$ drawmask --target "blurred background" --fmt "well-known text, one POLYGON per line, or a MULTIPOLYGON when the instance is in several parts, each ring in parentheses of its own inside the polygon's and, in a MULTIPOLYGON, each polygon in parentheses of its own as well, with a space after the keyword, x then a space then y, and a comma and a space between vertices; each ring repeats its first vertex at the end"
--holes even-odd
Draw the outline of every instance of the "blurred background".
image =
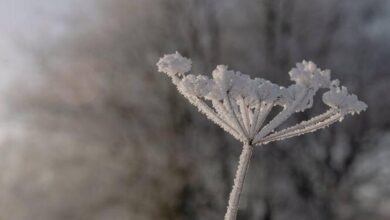
MULTIPOLYGON (((390 214, 390 1, 386 0, 113 0, 39 0, 0 0, 0 168, 0 220, 152 220, 211 220, 223 218, 241 148, 239 143, 205 118, 179 94, 166 76, 158 72, 155 64, 163 54, 178 51, 194 60, 195 73, 209 74, 217 64, 224 64, 255 77, 262 77, 283 85, 289 85, 288 70, 303 59, 312 60, 322 68, 331 68, 333 77, 338 79, 369 105, 368 111, 358 116, 349 117, 325 130, 256 148, 244 188, 238 219, 245 220, 389 220, 390 214)), ((297 116, 295 120, 308 119, 324 107, 320 106, 297 116)))

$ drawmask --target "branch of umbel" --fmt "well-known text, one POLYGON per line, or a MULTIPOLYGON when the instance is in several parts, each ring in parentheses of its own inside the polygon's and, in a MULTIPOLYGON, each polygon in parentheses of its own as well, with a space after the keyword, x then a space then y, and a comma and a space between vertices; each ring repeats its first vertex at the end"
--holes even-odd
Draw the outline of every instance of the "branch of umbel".
POLYGON ((183 57, 178 52, 163 56, 157 64, 159 71, 165 73, 171 77, 172 81, 177 87, 179 92, 212 121, 234 137, 244 144, 232 192, 230 196, 228 208, 224 220, 235 220, 237 213, 239 200, 246 172, 252 152, 253 146, 266 144, 275 141, 302 135, 328 126, 338 121, 342 121, 345 115, 359 113, 366 110, 367 106, 364 102, 358 100, 356 95, 348 93, 347 88, 339 85, 339 80, 331 80, 330 70, 320 70, 312 61, 305 61, 298 63, 289 73, 291 79, 295 83, 287 87, 280 86, 262 78, 251 79, 248 75, 229 70, 227 66, 219 65, 212 73, 212 78, 202 75, 188 74, 192 65, 191 60, 183 57), (323 94, 322 100, 330 108, 323 113, 308 120, 281 130, 275 130, 280 126, 296 112, 302 112, 312 107, 313 103, 313 98, 320 88, 328 90, 323 94), (269 113, 278 106, 283 108, 272 118, 268 118, 269 113))

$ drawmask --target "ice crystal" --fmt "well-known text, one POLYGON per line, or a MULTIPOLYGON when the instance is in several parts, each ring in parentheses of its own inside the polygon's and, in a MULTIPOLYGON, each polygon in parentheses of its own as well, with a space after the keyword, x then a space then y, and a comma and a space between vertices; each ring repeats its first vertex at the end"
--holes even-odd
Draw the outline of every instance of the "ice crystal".
POLYGON ((177 86, 179 91, 194 105, 211 120, 217 124, 237 139, 245 143, 261 145, 270 142, 300 135, 323 128, 343 119, 345 115, 357 113, 366 110, 367 106, 364 102, 358 100, 356 95, 348 94, 347 89, 339 86, 339 80, 331 80, 330 70, 321 70, 312 61, 305 61, 298 63, 289 73, 291 80, 295 83, 287 87, 283 87, 261 78, 252 79, 247 75, 229 69, 224 65, 218 65, 212 73, 212 78, 203 75, 183 74, 190 71, 192 62, 177 52, 161 58, 157 64, 159 71, 165 73, 172 78, 172 82, 177 86), (279 131, 275 130, 294 113, 304 111, 312 107, 313 103, 313 97, 320 89, 329 89, 323 96, 323 102, 330 107, 328 111, 309 120, 279 131), (264 124, 271 110, 278 105, 284 108, 273 118, 268 120, 268 124, 264 124))

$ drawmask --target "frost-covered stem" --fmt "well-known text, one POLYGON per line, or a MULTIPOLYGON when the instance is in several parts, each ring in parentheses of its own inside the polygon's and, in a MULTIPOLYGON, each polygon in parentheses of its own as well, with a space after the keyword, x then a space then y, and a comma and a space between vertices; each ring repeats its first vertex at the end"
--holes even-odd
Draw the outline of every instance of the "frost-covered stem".
POLYGON ((226 104, 226 108, 227 108, 231 118, 233 119, 236 126, 241 132, 241 134, 242 134, 247 137, 245 130, 241 124, 238 117, 237 116, 232 105, 232 103, 228 95, 224 98, 224 103, 226 104))
POLYGON ((242 120, 243 118, 243 123, 246 131, 247 133, 248 135, 250 131, 250 127, 248 111, 244 98, 241 95, 239 98, 239 104, 242 120))
POLYGON ((277 115, 265 126, 263 128, 254 138, 254 143, 258 142, 264 137, 274 130, 277 127, 285 121, 294 113, 296 108, 304 99, 307 94, 307 91, 304 92, 300 94, 294 103, 287 107, 283 110, 277 115))
MULTIPOLYGON (((218 100, 212 100, 212 105, 217 112, 219 116, 223 119, 233 127, 235 126, 235 124, 234 119, 233 121, 231 117, 229 117, 229 113, 225 106, 224 107, 223 103, 218 100)), ((238 131, 237 131, 238 133, 240 132, 238 131)))
POLYGON ((259 131, 264 122, 271 110, 273 105, 273 103, 270 104, 262 103, 262 105, 259 111, 260 112, 258 117, 257 120, 252 137, 259 131))
POLYGON ((287 128, 277 132, 273 133, 269 135, 262 139, 274 138, 275 137, 281 136, 292 131, 295 131, 300 130, 306 127, 309 127, 318 123, 322 123, 328 119, 332 116, 336 115, 338 112, 338 111, 334 109, 330 109, 330 110, 307 121, 304 121, 298 124, 287 128))
POLYGON ((342 114, 336 114, 323 121, 320 123, 310 125, 301 129, 291 130, 291 131, 281 135, 274 136, 270 136, 263 139, 259 142, 258 142, 254 144, 260 145, 268 143, 273 141, 280 140, 296 136, 315 131, 322 128, 326 127, 338 121, 344 117, 342 114))
POLYGON ((241 128, 242 128, 243 132, 243 134, 247 137, 248 135, 247 131, 245 127, 243 118, 239 108, 239 101, 232 98, 233 97, 228 96, 229 101, 230 99, 230 104, 232 108, 233 112, 239 123, 241 128))
POLYGON ((253 137, 255 134, 255 128, 259 114, 261 105, 260 101, 255 107, 253 111, 253 113, 250 118, 250 129, 249 133, 250 137, 253 137))
POLYGON ((238 168, 235 176, 233 188, 230 194, 229 199, 227 210, 225 215, 224 220, 235 220, 236 218, 239 206, 239 201, 242 190, 245 177, 247 170, 249 166, 250 159, 253 151, 253 146, 248 144, 244 144, 242 152, 240 156, 238 168))
MULTIPOLYGON (((178 89, 181 94, 188 100, 190 101, 190 103, 197 107, 200 112, 204 113, 207 117, 208 118, 217 124, 229 133, 239 140, 242 140, 240 132, 236 131, 237 130, 225 121, 212 109, 203 101, 199 98, 195 96, 189 95, 181 90, 179 89, 178 89)), ((175 84, 179 79, 178 77, 174 76, 173 75, 172 80, 175 84)))
POLYGON ((250 127, 250 134, 252 134, 254 129, 254 124, 256 123, 259 112, 259 110, 261 106, 261 102, 258 102, 254 107, 252 111, 251 110, 249 111, 250 115, 249 113, 250 127))
POLYGON ((201 112, 205 113, 208 118, 216 123, 226 130, 227 132, 231 133, 234 137, 239 138, 240 138, 240 133, 238 132, 232 127, 217 115, 208 105, 198 98, 196 97, 192 97, 186 96, 186 98, 192 102, 192 104, 196 106, 201 112))

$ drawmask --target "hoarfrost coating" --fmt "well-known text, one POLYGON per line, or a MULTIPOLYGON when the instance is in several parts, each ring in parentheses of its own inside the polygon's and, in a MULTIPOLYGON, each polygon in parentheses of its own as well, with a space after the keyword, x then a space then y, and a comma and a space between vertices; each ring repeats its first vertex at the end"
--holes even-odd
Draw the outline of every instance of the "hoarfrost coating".
POLYGON ((229 69, 224 65, 219 65, 212 73, 212 78, 202 75, 184 74, 191 70, 191 61, 177 52, 161 58, 157 64, 159 71, 165 73, 172 78, 173 82, 184 96, 211 120, 242 142, 260 145, 271 141, 283 139, 308 133, 327 126, 344 118, 345 114, 354 114, 366 110, 367 106, 364 102, 358 100, 356 95, 348 94, 346 86, 339 87, 339 80, 331 80, 330 70, 321 70, 312 61, 305 61, 298 63, 289 73, 291 80, 296 83, 288 87, 283 87, 261 78, 252 79, 247 75, 229 69), (274 130, 290 117, 293 113, 303 111, 312 106, 314 96, 320 88, 330 89, 323 96, 323 102, 332 108, 323 114, 280 131, 274 130), (264 122, 274 106, 283 106, 282 110, 264 126, 264 122))
POLYGON ((183 74, 190 71, 191 69, 192 62, 190 60, 183 57, 177 52, 174 54, 165 55, 158 63, 158 67, 160 72, 164 72, 170 76, 174 76, 176 74, 183 74))
POLYGON ((166 55, 157 62, 159 71, 165 73, 172 78, 172 81, 186 98, 211 120, 244 144, 234 182, 233 188, 230 194, 225 220, 236 220, 240 195, 254 145, 259 145, 300 135, 318 130, 343 119, 346 114, 359 113, 367 108, 366 104, 358 100, 357 95, 349 94, 346 87, 340 87, 338 80, 331 80, 330 70, 321 70, 312 61, 305 61, 298 63, 289 73, 291 80, 296 83, 288 87, 283 87, 261 78, 252 79, 247 75, 231 70, 226 66, 220 64, 212 73, 212 78, 201 75, 185 74, 191 70, 191 61, 177 53, 166 55), (314 97, 320 88, 329 90, 323 94, 323 102, 331 108, 325 112, 308 120, 278 131, 275 130, 295 112, 300 112, 312 107, 314 97), (271 120, 266 118, 275 106, 283 107, 271 120), (267 119, 268 123, 264 123, 267 119))

